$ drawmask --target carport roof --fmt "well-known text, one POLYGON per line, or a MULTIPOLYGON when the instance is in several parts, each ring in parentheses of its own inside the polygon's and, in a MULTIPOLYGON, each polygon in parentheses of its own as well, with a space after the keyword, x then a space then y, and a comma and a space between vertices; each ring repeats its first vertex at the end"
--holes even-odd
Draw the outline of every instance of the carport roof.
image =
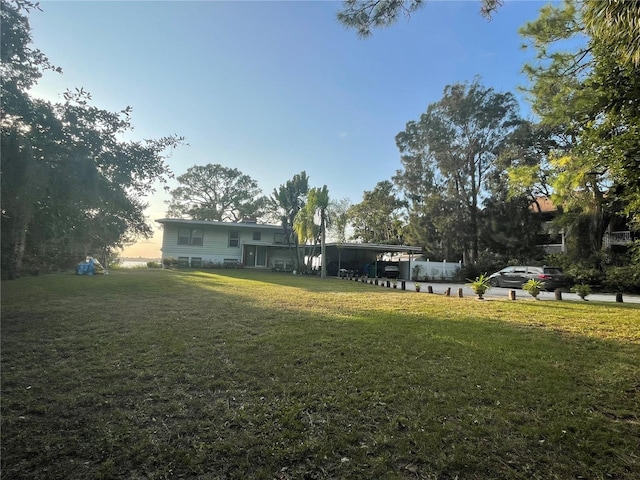
POLYGON ((363 250, 376 252, 377 253, 422 253, 422 247, 415 246, 401 245, 378 244, 360 243, 327 243, 326 247, 341 249, 363 250))

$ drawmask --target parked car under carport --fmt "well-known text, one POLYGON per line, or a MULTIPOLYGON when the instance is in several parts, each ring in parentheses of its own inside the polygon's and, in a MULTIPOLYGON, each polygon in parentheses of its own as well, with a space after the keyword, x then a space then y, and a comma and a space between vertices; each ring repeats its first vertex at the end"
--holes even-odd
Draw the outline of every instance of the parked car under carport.
POLYGON ((386 278, 398 278, 400 274, 398 265, 385 265, 383 272, 383 276, 386 278))

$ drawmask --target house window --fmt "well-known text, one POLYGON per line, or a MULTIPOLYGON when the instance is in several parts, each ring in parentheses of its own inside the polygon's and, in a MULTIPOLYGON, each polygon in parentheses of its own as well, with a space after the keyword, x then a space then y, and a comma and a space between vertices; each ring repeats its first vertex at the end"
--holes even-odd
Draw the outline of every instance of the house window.
POLYGON ((191 262, 190 260, 191 266, 192 267, 197 268, 202 267, 202 258, 200 257, 191 257, 191 262))
POLYGON ((185 268, 189 267, 189 257, 178 257, 178 267, 181 268, 185 268))
POLYGON ((254 231, 253 234, 253 240, 256 241, 260 241, 261 239, 261 232, 257 231, 254 231))
POLYGON ((189 245, 190 243, 190 230, 188 229, 179 229, 178 236, 178 245, 189 245))
POLYGON ((284 244, 284 233, 274 233, 274 244, 284 244))
POLYGON ((203 246, 203 229, 191 229, 181 228, 178 232, 178 245, 203 246))
POLYGON ((191 245, 194 246, 203 246, 203 230, 199 229, 195 229, 191 231, 191 245))
POLYGON ((239 235, 238 231, 230 231, 229 234, 229 247, 238 247, 239 245, 239 235))

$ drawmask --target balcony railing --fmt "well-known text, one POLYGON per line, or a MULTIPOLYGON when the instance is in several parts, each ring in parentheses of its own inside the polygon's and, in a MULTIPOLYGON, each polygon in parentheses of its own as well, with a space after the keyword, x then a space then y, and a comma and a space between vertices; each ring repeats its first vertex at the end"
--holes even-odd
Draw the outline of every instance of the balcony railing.
POLYGON ((612 232, 605 233, 604 240, 605 246, 610 247, 608 246, 615 245, 626 245, 632 242, 631 231, 614 231, 612 232))
POLYGON ((543 249, 545 253, 551 254, 556 253, 564 253, 565 251, 565 246, 562 244, 544 244, 540 245, 536 245, 542 248, 543 249))

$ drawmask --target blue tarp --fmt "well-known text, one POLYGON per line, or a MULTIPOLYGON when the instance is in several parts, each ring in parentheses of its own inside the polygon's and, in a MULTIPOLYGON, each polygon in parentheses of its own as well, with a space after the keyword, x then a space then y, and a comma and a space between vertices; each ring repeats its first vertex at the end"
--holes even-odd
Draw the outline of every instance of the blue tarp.
POLYGON ((76 269, 76 274, 81 275, 93 275, 96 273, 105 274, 106 272, 100 263, 92 257, 88 257, 86 261, 81 263, 77 264, 76 269))

